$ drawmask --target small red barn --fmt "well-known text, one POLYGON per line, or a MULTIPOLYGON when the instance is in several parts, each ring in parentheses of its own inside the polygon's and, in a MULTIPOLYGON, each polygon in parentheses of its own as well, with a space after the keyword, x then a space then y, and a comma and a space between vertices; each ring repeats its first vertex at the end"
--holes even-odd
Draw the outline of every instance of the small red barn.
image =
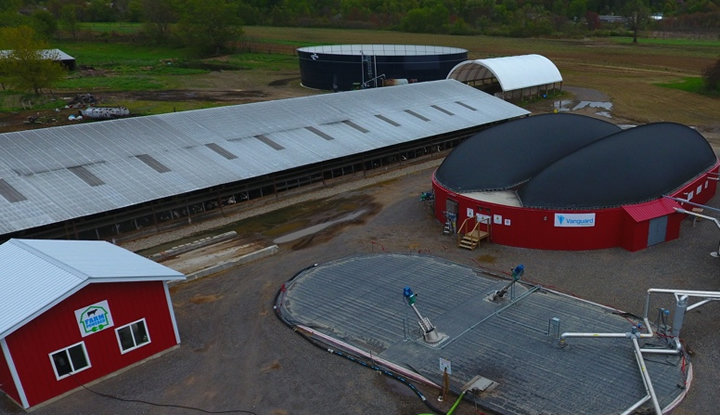
POLYGON ((23 408, 28 409, 116 371, 139 362, 179 344, 180 340, 167 285, 168 281, 185 279, 184 275, 105 241, 31 240, 11 239, 0 246, 0 389, 23 408))

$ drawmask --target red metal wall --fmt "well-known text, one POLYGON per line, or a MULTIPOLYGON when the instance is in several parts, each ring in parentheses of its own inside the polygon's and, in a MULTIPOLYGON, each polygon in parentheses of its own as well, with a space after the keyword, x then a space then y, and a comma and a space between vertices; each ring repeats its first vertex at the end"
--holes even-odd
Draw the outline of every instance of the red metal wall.
POLYGON ((13 379, 6 361, 6 359, 2 350, 0 350, 0 389, 19 404, 21 404, 21 400, 17 389, 15 386, 13 379))
POLYGON ((35 405, 150 356, 175 345, 176 341, 162 281, 149 282, 103 283, 91 284, 33 320, 6 338, 30 406, 35 405), (72 345, 84 340, 91 368, 58 381, 55 376, 49 354, 72 345), (82 338, 74 311, 107 299, 114 326, 82 338), (116 336, 115 329, 145 317, 151 343, 122 354, 116 336))
MULTIPOLYGON (((559 250, 586 250, 622 247, 631 251, 641 250, 647 247, 649 221, 635 222, 621 207, 596 210, 596 227, 554 227, 554 213, 593 213, 586 211, 565 211, 522 208, 477 201, 447 190, 436 182, 433 175, 432 185, 435 195, 435 216, 441 223, 445 222, 446 201, 450 199, 458 202, 458 212, 457 227, 460 227, 467 216, 467 209, 471 207, 476 214, 481 207, 483 214, 498 215, 502 217, 503 224, 492 224, 492 242, 503 245, 536 249, 559 250), (503 225, 506 219, 510 220, 510 226, 503 225)), ((693 202, 702 204, 706 203, 715 195, 717 182, 708 179, 706 174, 684 186, 673 195, 679 198, 685 198, 687 192, 693 191, 693 202), (697 193, 699 187, 701 192, 697 193)), ((670 214, 665 241, 679 238, 680 224, 685 216, 680 214, 670 214)), ((712 171, 717 172, 717 164, 712 171)), ((692 206, 684 206, 689 210, 692 206)))
MULTIPOLYGON (((717 186, 717 180, 712 180, 708 178, 713 178, 717 179, 718 175, 718 166, 716 165, 710 172, 710 174, 703 175, 689 183, 673 195, 678 198, 687 199, 694 203, 705 204, 715 195, 717 186), (697 190, 701 190, 699 194, 697 190)), ((686 204, 684 207, 689 210, 693 207, 686 204)))

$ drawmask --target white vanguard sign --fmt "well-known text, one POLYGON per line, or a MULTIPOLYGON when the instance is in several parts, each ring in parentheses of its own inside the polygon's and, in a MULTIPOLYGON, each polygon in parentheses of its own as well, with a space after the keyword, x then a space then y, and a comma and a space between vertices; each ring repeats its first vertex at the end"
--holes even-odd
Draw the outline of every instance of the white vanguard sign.
POLYGON ((595 227, 595 213, 581 214, 575 214, 555 213, 554 226, 557 227, 595 227))

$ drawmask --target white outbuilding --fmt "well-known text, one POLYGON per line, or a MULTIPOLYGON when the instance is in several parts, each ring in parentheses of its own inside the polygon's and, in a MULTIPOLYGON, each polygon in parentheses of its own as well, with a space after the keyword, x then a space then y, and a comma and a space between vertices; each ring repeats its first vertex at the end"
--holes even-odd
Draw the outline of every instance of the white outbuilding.
POLYGON ((543 56, 534 54, 516 56, 471 60, 465 61, 457 65, 449 72, 447 79, 454 79, 469 85, 477 87, 482 90, 504 99, 522 99, 544 94, 550 91, 561 90, 563 79, 558 69, 553 62, 543 56))

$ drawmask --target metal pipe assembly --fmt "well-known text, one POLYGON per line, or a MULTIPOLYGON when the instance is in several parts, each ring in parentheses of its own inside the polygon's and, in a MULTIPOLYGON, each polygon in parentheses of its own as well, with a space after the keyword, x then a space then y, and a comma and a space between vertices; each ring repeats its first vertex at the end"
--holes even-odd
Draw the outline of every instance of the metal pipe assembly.
POLYGON ((406 300, 415 313, 418 319, 418 323, 423 333, 424 340, 428 343, 438 343, 442 338, 428 318, 422 316, 415 306, 416 300, 416 294, 412 291, 410 287, 405 287, 403 290, 403 294, 406 300))
MULTIPOLYGON (((720 221, 713 217, 706 215, 701 214, 697 212, 690 211, 680 208, 675 208, 676 212, 685 214, 708 220, 714 222, 716 226, 720 229, 720 221)), ((689 203, 689 204, 697 206, 714 210, 718 209, 708 207, 703 205, 696 204, 682 199, 670 198, 671 199, 685 203, 689 203)), ((720 241, 717 250, 710 254, 715 257, 720 257, 720 241)))
POLYGON ((637 362, 639 367, 640 373, 644 383, 647 394, 649 395, 653 405, 656 415, 662 415, 662 411, 660 407, 656 394, 652 385, 652 382, 647 369, 638 341, 638 337, 633 335, 631 338, 633 345, 637 362))
MULTIPOLYGON (((644 360, 643 354, 654 354, 677 355, 682 353, 683 349, 680 340, 681 331, 687 311, 711 302, 720 300, 720 292, 671 289, 658 289, 652 288, 647 290, 646 303, 643 318, 648 333, 640 333, 636 331, 643 326, 633 327, 630 333, 601 333, 565 332, 560 335, 560 345, 565 346, 567 338, 627 338, 631 339, 638 366, 647 394, 622 413, 622 415, 629 415, 649 400, 652 402, 655 415, 663 415, 644 360), (641 348, 638 339, 653 338, 654 334, 648 318, 652 294, 672 294, 675 298, 676 302, 671 332, 669 337, 673 340, 671 346, 669 342, 667 348, 641 348), (690 305, 690 298, 701 298, 695 303, 690 305)), ((667 314, 666 309, 660 309, 661 313, 667 314)), ((720 229, 720 222, 713 218, 716 223, 720 229)), ((550 324, 547 332, 550 333, 550 324)))

